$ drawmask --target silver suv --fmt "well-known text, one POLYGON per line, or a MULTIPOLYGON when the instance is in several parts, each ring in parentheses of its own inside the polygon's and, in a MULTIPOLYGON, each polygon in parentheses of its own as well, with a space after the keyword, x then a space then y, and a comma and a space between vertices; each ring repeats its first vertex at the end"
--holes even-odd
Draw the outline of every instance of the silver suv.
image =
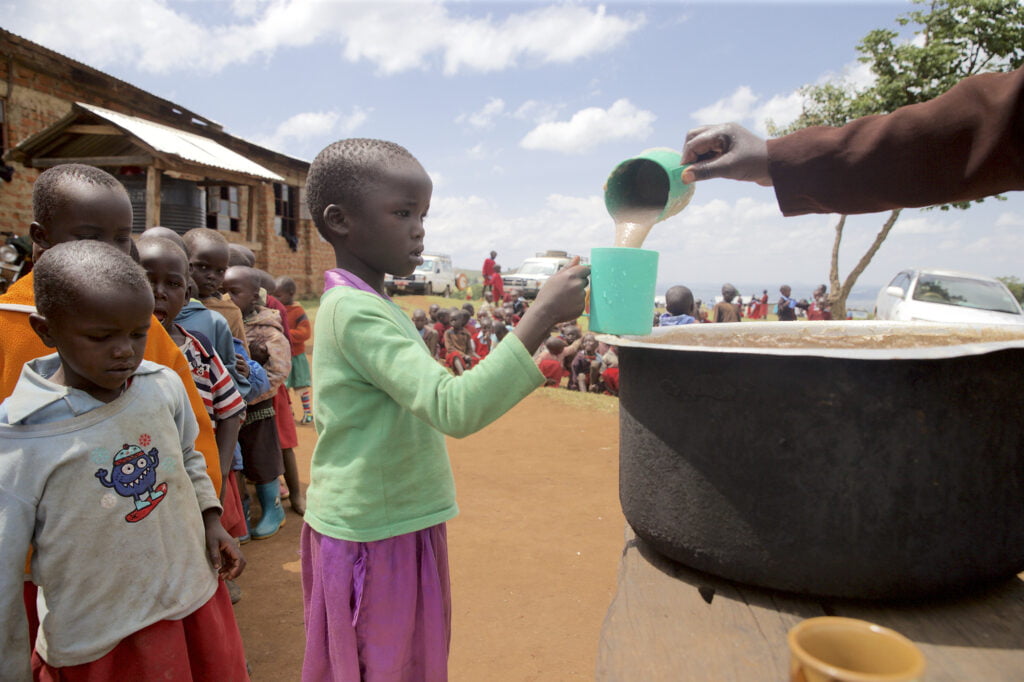
MULTIPOLYGON (((506 290, 514 288, 520 290, 525 298, 535 298, 543 284, 554 274, 571 263, 573 256, 565 251, 550 251, 536 253, 535 257, 525 259, 521 266, 513 272, 502 276, 502 281, 506 290)), ((586 259, 581 258, 581 262, 586 262, 586 259)))

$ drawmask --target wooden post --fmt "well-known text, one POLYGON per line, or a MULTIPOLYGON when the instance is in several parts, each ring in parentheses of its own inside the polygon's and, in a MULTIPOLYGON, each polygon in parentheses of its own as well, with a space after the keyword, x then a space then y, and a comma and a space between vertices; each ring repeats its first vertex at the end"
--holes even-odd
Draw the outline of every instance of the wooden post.
POLYGON ((161 212, 160 208, 161 190, 161 171, 153 165, 149 165, 147 169, 146 198, 146 219, 145 224, 147 228, 159 225, 161 212))

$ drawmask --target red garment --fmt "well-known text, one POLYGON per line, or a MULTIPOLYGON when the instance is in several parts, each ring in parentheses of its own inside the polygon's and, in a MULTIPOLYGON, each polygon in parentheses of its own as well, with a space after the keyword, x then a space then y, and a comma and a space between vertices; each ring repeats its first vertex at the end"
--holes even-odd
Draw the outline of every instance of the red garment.
POLYGON ((312 326, 304 310, 301 305, 295 304, 293 305, 285 306, 287 314, 286 317, 286 327, 291 347, 291 353, 293 357, 305 353, 306 341, 311 337, 312 331, 312 326))
POLYGON ((439 350, 438 357, 443 357, 445 354, 445 345, 444 338, 446 332, 450 327, 439 321, 433 325, 438 334, 438 348, 439 350))
POLYGON ((494 273, 494 269, 496 262, 491 258, 489 257, 485 259, 482 268, 482 274, 485 280, 485 282, 489 282, 490 278, 494 273))
POLYGON ((450 368, 454 366, 455 359, 461 359, 466 370, 471 369, 475 364, 473 357, 462 353, 456 350, 446 352, 445 361, 446 366, 450 368))
POLYGON ((602 379, 606 387, 606 391, 614 395, 618 395, 619 389, 619 367, 611 367, 604 370, 602 374, 602 379))
POLYGON ((492 287, 492 294, 494 302, 503 301, 505 297, 503 285, 503 281, 500 273, 493 273, 490 277, 490 284, 492 287))
POLYGON ((280 447, 284 449, 298 447, 298 441, 294 417, 292 413, 290 396, 286 385, 282 383, 274 396, 273 404, 275 412, 275 424, 277 428, 280 447))
POLYGON ((545 378, 545 387, 559 387, 562 378, 567 374, 562 364, 558 359, 549 356, 542 359, 538 362, 538 367, 545 378))
POLYGON ((248 680, 244 648, 225 583, 221 581, 214 595, 200 608, 183 619, 159 621, 125 638, 112 650, 102 657, 89 663, 59 668, 49 666, 34 650, 32 657, 33 679, 39 682, 107 682, 111 680, 190 680, 194 682, 240 682, 248 680))
POLYGON ((281 317, 281 321, 284 333, 286 338, 290 338, 290 328, 288 318, 287 308, 275 297, 267 293, 266 300, 266 306, 278 311, 281 317))

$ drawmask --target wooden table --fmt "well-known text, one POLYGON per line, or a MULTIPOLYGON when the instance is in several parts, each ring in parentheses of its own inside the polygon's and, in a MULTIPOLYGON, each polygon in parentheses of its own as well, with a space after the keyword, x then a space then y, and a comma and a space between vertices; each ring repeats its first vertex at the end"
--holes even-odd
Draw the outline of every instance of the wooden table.
POLYGON ((927 661, 926 682, 1024 682, 1024 573, 978 592, 954 597, 902 603, 857 601, 806 597, 742 585, 691 570, 656 553, 627 526, 625 546, 620 563, 617 592, 607 612, 600 639, 596 679, 600 682, 785 682, 788 678, 787 631, 800 620, 816 616, 831 615, 861 618, 895 629, 913 640, 921 648, 927 661))

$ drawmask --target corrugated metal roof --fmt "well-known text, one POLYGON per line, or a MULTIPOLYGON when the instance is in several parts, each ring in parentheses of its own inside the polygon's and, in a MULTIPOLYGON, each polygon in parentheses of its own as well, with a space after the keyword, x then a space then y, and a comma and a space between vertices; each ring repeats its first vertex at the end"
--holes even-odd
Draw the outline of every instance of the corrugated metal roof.
POLYGON ((268 169, 210 139, 191 133, 135 117, 122 114, 96 106, 78 102, 77 105, 90 112, 105 119, 114 125, 137 138, 160 153, 170 154, 191 162, 214 168, 218 168, 269 180, 283 182, 284 178, 268 169))

